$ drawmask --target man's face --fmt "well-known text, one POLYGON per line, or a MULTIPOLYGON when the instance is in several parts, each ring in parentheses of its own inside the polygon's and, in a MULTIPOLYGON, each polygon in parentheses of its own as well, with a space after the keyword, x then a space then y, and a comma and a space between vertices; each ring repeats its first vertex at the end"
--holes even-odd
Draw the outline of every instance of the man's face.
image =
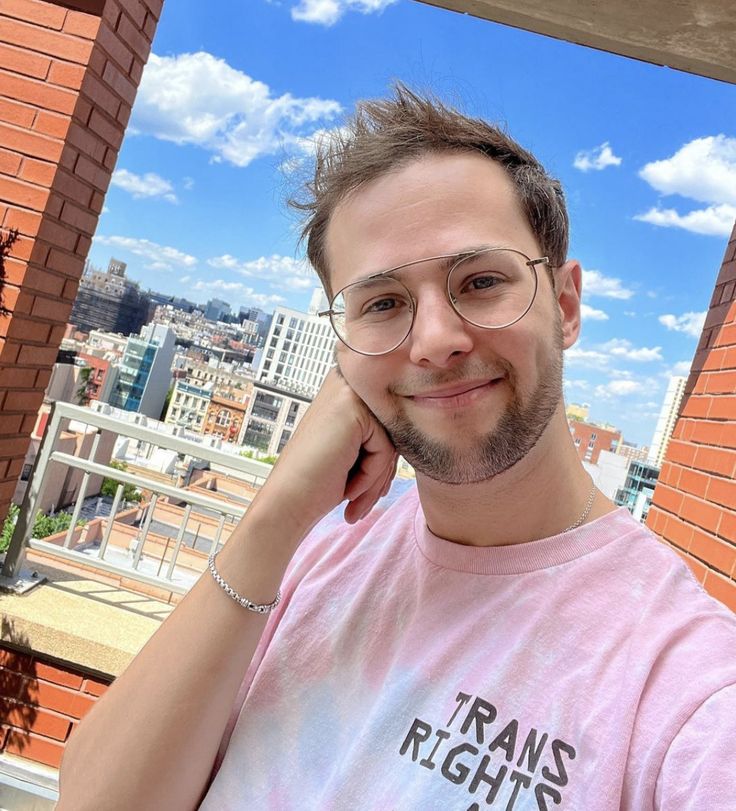
MULTIPOLYGON (((539 287, 532 308, 519 322, 501 330, 486 330, 462 321, 446 297, 446 271, 435 260, 400 271, 400 279, 409 287, 417 303, 414 325, 404 344, 384 356, 362 356, 339 344, 338 359, 343 376, 387 430, 398 450, 420 473, 439 481, 456 484, 484 481, 511 467, 532 449, 548 425, 560 402, 562 390, 562 348, 575 340, 563 335, 560 310, 544 266, 538 267, 539 287)), ((522 211, 512 184, 501 166, 476 153, 427 155, 362 187, 338 205, 328 226, 327 251, 333 291, 378 271, 426 257, 457 253, 479 246, 515 248, 533 259, 542 253, 522 211)))

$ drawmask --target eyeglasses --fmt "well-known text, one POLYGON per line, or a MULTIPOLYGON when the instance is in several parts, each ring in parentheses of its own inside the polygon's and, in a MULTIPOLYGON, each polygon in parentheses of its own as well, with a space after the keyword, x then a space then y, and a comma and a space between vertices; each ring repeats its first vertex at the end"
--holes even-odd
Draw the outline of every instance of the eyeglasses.
POLYGON ((451 306, 464 321, 484 329, 502 329, 519 321, 531 309, 538 287, 537 265, 549 263, 548 257, 531 259, 518 250, 507 248, 489 248, 460 254, 441 255, 413 261, 373 275, 342 288, 332 299, 329 310, 319 312, 319 316, 328 316, 338 338, 350 349, 360 354, 374 356, 386 354, 398 348, 411 333, 417 309, 416 300, 407 287, 393 275, 397 272, 419 264, 437 260, 451 260, 446 281, 446 290, 451 306))

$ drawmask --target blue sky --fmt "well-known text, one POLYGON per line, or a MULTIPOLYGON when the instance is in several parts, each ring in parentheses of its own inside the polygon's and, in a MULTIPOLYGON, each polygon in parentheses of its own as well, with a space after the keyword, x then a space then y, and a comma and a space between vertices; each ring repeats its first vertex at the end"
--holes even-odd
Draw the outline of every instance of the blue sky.
POLYGON ((339 125, 340 117, 358 98, 384 95, 392 79, 432 90, 471 113, 504 124, 515 138, 535 153, 566 188, 572 225, 570 253, 584 266, 584 319, 581 340, 566 356, 566 398, 591 404, 591 418, 617 424, 631 442, 649 444, 670 373, 687 373, 736 211, 736 87, 538 36, 407 0, 255 0, 210 4, 178 0, 166 4, 90 255, 93 264, 104 267, 111 255, 128 262, 128 275, 146 287, 200 301, 218 297, 239 305, 306 307, 316 281, 297 248, 297 222, 283 204, 316 133, 339 125))

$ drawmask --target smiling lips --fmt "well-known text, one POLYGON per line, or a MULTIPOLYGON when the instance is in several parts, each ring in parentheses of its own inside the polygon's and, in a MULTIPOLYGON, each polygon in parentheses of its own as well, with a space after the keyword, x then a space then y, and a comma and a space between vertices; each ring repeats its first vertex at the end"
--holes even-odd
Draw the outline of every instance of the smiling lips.
POLYGON ((452 409, 471 404, 491 390, 503 378, 498 378, 490 380, 469 381, 411 396, 408 398, 418 405, 431 407, 452 409))

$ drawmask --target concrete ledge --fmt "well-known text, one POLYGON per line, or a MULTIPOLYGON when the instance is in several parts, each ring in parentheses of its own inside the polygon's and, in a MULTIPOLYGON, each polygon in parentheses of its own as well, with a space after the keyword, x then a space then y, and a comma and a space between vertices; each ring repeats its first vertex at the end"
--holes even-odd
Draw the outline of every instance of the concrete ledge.
POLYGON ((48 581, 22 596, 0 594, 0 613, 3 617, 3 640, 15 647, 35 652, 100 675, 114 677, 120 674, 175 606, 121 588, 113 584, 91 579, 89 575, 38 562, 29 553, 26 565, 47 577, 48 581))

